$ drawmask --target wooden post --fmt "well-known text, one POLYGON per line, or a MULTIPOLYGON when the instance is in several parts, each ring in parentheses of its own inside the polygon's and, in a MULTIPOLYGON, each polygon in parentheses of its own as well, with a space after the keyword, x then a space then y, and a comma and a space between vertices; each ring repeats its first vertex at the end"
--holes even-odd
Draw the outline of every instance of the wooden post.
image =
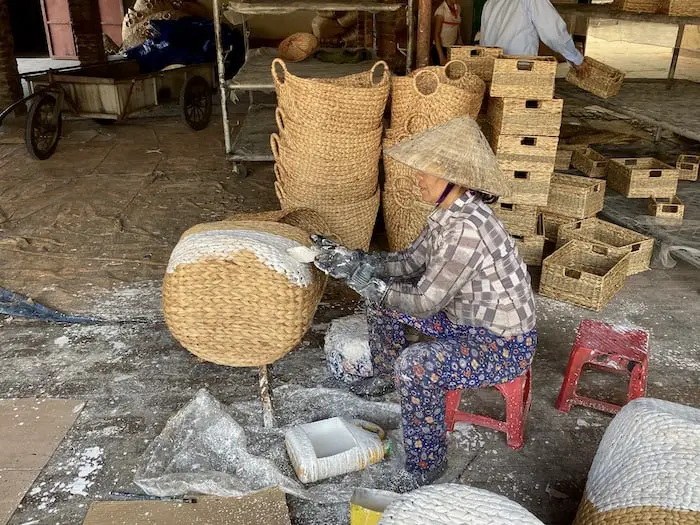
POLYGON ((668 80, 673 80, 675 76, 676 69, 682 45, 685 29, 685 24, 679 24, 678 27, 676 42, 675 43, 668 75, 668 80))
POLYGON ((431 0, 419 0, 418 9, 418 21, 417 54, 416 64, 418 68, 429 65, 431 41, 432 9, 432 5, 431 0))
POLYGON ((275 428, 275 422, 272 401, 271 389, 269 382, 269 370, 268 365, 264 365, 259 368, 259 381, 263 415, 263 424, 264 428, 275 428))
POLYGON ((22 98, 22 93, 21 84, 14 52, 14 42, 8 4, 8 0, 0 0, 0 111, 13 103, 22 98))

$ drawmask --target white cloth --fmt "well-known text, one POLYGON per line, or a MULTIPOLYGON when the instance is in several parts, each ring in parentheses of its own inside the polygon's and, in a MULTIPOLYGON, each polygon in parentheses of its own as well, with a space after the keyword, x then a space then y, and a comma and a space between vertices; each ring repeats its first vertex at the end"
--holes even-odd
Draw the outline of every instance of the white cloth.
POLYGON ((568 61, 580 66, 583 61, 583 56, 576 48, 564 21, 549 0, 487 0, 482 15, 480 45, 485 46, 493 46, 502 47, 506 55, 537 55, 540 40, 554 51, 562 55, 568 61))
POLYGON ((459 36, 461 21, 461 9, 459 4, 455 4, 456 12, 456 17, 452 12, 446 2, 443 1, 435 11, 434 16, 440 16, 443 18, 443 22, 440 34, 442 46, 445 47, 449 47, 457 44, 459 36))

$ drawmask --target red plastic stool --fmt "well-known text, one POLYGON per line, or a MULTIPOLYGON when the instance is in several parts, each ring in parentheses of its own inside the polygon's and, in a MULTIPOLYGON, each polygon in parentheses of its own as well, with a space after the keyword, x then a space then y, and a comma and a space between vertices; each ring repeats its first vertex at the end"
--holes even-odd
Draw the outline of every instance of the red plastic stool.
POLYGON ((576 394, 576 388, 584 366, 588 365, 595 368, 617 374, 630 376, 627 398, 627 402, 645 395, 647 378, 649 335, 647 331, 608 324, 603 322, 585 319, 580 323, 567 367, 564 380, 556 404, 556 409, 568 413, 573 405, 579 405, 609 413, 616 414, 622 407, 618 405, 582 396, 576 394))
POLYGON ((458 410, 461 399, 462 390, 448 391, 446 397, 446 423, 448 431, 453 431, 456 422, 466 422, 506 433, 508 446, 516 450, 522 448, 524 444, 524 434, 526 418, 529 412, 531 403, 531 373, 529 369, 527 372, 511 382, 494 386, 505 397, 506 407, 506 421, 497 420, 489 417, 462 412, 458 410))

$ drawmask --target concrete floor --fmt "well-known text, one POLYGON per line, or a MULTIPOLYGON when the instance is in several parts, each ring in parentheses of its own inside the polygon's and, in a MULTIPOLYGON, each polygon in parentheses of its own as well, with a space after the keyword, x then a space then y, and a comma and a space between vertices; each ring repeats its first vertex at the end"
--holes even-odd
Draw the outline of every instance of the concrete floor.
MULTIPOLYGON (((134 491, 133 473, 148 443, 160 433, 166 421, 204 386, 224 404, 256 401, 257 371, 245 369, 230 369, 202 362, 184 350, 170 336, 159 311, 159 278, 125 283, 121 290, 91 297, 91 302, 101 313, 119 311, 119 322, 90 326, 61 326, 20 319, 0 318, 0 359, 4 367, 0 379, 0 397, 58 397, 85 400, 85 408, 9 524, 79 524, 92 501, 108 499, 110 491, 134 491), (97 468, 88 478, 87 496, 73 495, 67 488, 76 477, 81 453, 92 446, 103 450, 97 468)), ((467 466, 447 479, 492 490, 524 505, 548 525, 570 524, 583 490, 588 469, 611 416, 580 408, 564 415, 553 408, 577 325, 585 317, 645 328, 652 333, 648 396, 698 406, 698 375, 700 371, 700 346, 697 339, 697 320, 700 315, 700 281, 697 269, 681 264, 671 270, 657 269, 629 278, 621 292, 600 315, 545 298, 538 298, 539 349, 533 367, 533 406, 528 420, 526 448, 517 452, 507 449, 503 435, 481 428, 461 429, 458 445, 459 458, 467 466)), ((314 388, 328 379, 322 352, 323 333, 329 320, 353 312, 357 298, 333 283, 303 344, 272 367, 273 389, 289 383, 314 388)), ((254 167, 245 181, 231 181, 226 165, 212 164, 206 171, 232 194, 238 192, 245 197, 235 202, 235 211, 275 208, 270 165, 254 167)), ((304 525, 347 523, 347 505, 313 505, 290 501, 295 524, 304 525)), ((198 147, 186 147, 187 138, 166 125, 158 140, 171 146, 159 152, 163 157, 159 166, 176 174, 197 170, 196 163, 178 171, 178 162, 198 147)), ((626 390, 622 379, 589 372, 584 377, 584 391, 619 400, 626 390)), ((133 120, 100 137, 118 148, 147 127, 158 128, 158 122, 133 120)), ((59 152, 71 156, 71 162, 59 163, 49 176, 56 179, 75 177, 83 152, 91 149, 66 143, 59 152)), ((502 401, 491 390, 470 394, 466 404, 488 414, 502 414, 502 401)), ((38 171, 36 163, 20 162, 25 152, 17 149, 9 154, 27 177, 38 171)), ((229 210, 219 207, 189 219, 192 223, 223 218, 229 210)), ((182 216, 171 231, 165 228, 173 213, 161 215, 167 239, 173 244, 182 229, 182 216)), ((111 160, 115 173, 127 173, 133 158, 118 155, 111 160)), ((215 125, 197 140, 221 145, 220 127, 215 125)), ((92 123, 68 123, 65 131, 92 129, 92 123)))

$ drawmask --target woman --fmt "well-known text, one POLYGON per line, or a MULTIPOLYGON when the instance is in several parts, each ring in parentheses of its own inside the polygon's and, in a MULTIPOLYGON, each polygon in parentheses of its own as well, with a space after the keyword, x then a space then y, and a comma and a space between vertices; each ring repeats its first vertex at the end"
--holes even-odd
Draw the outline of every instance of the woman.
POLYGON ((461 42, 461 33, 460 29, 461 21, 461 10, 460 5, 457 0, 444 0, 436 10, 433 19, 433 23, 434 45, 432 49, 432 60, 435 65, 445 65, 447 61, 447 48, 455 45, 461 42))
POLYGON ((356 250, 328 247, 324 241, 316 239, 323 250, 316 262, 317 266, 331 275, 345 279, 348 285, 368 300, 367 314, 370 332, 370 345, 375 376, 353 385, 353 391, 370 395, 385 393, 392 379, 401 396, 403 438, 406 455, 406 470, 415 485, 427 484, 438 478, 446 467, 445 395, 448 390, 485 387, 514 380, 529 369, 536 348, 535 305, 529 275, 512 239, 486 203, 507 194, 508 187, 490 147, 475 122, 467 117, 455 119, 417 135, 387 150, 385 154, 417 170, 422 199, 436 206, 421 234, 406 251, 386 254, 369 254, 356 250), (406 326, 412 327, 433 339, 407 346, 406 326))

